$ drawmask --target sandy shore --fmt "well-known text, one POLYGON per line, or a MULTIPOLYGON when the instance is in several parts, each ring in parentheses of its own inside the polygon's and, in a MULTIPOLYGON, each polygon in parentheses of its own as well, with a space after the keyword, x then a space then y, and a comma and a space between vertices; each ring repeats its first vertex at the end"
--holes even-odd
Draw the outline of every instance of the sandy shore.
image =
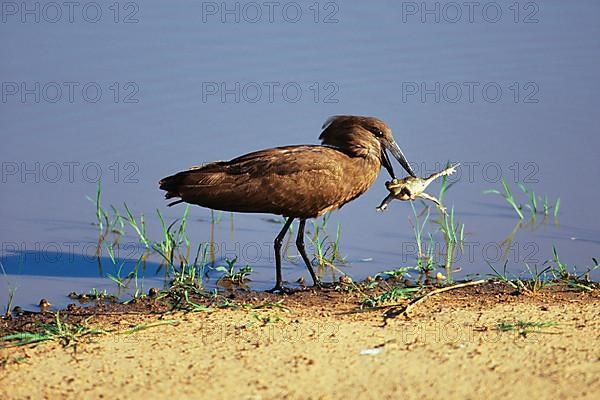
MULTIPOLYGON (((600 392, 600 299, 599 293, 548 292, 537 296, 513 295, 481 287, 460 289, 435 296, 416 308, 408 319, 402 315, 384 322, 381 309, 357 313, 356 300, 336 293, 321 292, 301 295, 271 296, 272 301, 282 299, 289 309, 221 309, 210 312, 167 315, 161 318, 178 320, 177 325, 162 325, 127 335, 111 334, 93 337, 74 348, 52 343, 0 350, 0 399, 136 399, 159 398, 186 399, 214 398, 233 399, 288 399, 475 398, 499 399, 514 398, 550 398, 554 399, 593 398, 600 392), (499 324, 519 321, 557 325, 501 331, 499 324)), ((96 316, 95 323, 108 329, 124 330, 136 324, 158 321, 157 315, 96 316)))

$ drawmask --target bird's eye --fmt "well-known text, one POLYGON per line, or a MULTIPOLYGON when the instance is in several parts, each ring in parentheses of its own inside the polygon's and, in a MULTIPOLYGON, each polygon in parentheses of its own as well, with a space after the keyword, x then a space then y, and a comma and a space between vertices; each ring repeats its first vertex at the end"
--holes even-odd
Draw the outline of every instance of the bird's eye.
POLYGON ((380 130, 380 129, 373 127, 367 129, 375 136, 379 138, 383 137, 384 135, 383 131, 380 130))
POLYGON ((376 137, 379 138, 381 138, 385 136, 384 130, 377 126, 369 125, 371 126, 365 126, 366 131, 367 130, 376 137))

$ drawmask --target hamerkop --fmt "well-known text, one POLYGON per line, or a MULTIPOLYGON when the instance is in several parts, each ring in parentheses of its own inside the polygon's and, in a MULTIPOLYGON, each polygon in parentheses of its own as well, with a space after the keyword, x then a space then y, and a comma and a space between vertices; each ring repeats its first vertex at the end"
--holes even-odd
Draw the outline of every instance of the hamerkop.
POLYGON ((393 179, 396 175, 385 150, 389 150, 411 176, 416 176, 393 137, 390 128, 378 118, 355 116, 335 116, 328 119, 323 126, 320 138, 322 145, 295 145, 256 151, 231 160, 214 162, 169 176, 160 181, 160 188, 166 191, 166 198, 181 198, 168 206, 183 202, 223 211, 276 214, 288 218, 274 241, 276 269, 276 284, 272 291, 283 291, 281 265, 281 250, 282 242, 294 218, 300 219, 296 244, 315 285, 320 287, 321 283, 314 271, 304 246, 304 232, 306 219, 317 217, 340 207, 364 193, 375 181, 383 164, 393 179))

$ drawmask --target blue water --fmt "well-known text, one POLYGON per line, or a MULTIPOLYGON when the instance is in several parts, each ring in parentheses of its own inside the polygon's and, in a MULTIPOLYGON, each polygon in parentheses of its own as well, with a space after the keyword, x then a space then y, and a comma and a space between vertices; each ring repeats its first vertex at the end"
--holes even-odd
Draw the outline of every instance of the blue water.
MULTIPOLYGON (((599 194, 596 154, 600 144, 598 64, 600 60, 600 4, 593 1, 563 2, 482 2, 471 10, 451 2, 316 2, 277 2, 272 10, 260 3, 209 2, 119 2, 101 2, 69 9, 39 3, 3 2, 0 24, 1 129, 0 232, 2 264, 6 274, 0 275, 0 307, 7 303, 10 288, 16 288, 15 303, 30 306, 46 296, 56 305, 66 304, 68 291, 116 287, 99 268, 93 254, 98 238, 94 206, 85 196, 94 197, 98 175, 102 176, 103 202, 122 208, 124 202, 147 217, 150 235, 159 237, 158 208, 170 221, 182 215, 183 206, 167 208, 156 182, 164 176, 206 161, 230 158, 253 150, 287 144, 316 143, 324 119, 335 114, 373 115, 385 120, 418 173, 425 175, 444 166, 448 160, 462 163, 456 184, 446 193, 445 206, 454 207, 457 221, 465 224, 467 250, 457 257, 455 277, 490 272, 486 260, 500 267, 506 259, 515 275, 550 258, 555 245, 563 261, 584 270, 600 252, 600 236, 595 200, 599 194), (517 181, 561 204, 558 221, 538 215, 536 223, 518 229, 506 258, 499 253, 500 244, 520 220, 500 197, 481 194, 485 189, 500 189, 503 176, 523 203, 527 199, 516 186, 517 181)), ((329 223, 332 235, 341 223, 340 249, 350 265, 339 267, 357 280, 385 269, 414 264, 416 255, 410 203, 394 202, 383 215, 374 210, 385 195, 385 171, 370 191, 335 214, 329 223)), ((228 213, 215 228, 216 259, 239 256, 239 264, 253 266, 252 285, 259 290, 270 287, 275 279, 271 243, 279 228, 261 215, 235 215, 233 237, 228 213)), ((210 239, 210 210, 192 207, 188 231, 193 246, 210 239)), ((307 274, 302 266, 286 261, 283 272, 290 283, 307 274)), ((145 288, 156 283, 154 272, 148 272, 145 288)), ((439 233, 435 235, 437 254, 444 251, 439 233)), ((120 252, 122 260, 135 260, 137 255, 120 252)), ((428 223, 424 232, 436 232, 438 226, 428 223)), ((115 267, 103 250, 105 265, 115 267)), ((122 242, 137 243, 134 234, 122 242)), ((437 182, 429 192, 437 194, 437 182)))

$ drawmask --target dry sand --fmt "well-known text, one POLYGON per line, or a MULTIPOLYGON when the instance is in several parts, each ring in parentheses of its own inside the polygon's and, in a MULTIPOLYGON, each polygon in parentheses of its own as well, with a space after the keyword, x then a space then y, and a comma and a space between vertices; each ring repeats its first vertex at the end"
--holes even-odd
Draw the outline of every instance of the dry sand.
MULTIPOLYGON (((132 334, 96 336, 76 347, 64 348, 56 343, 0 350, 0 399, 147 399, 151 398, 196 399, 216 398, 231 399, 383 399, 416 398, 471 399, 546 398, 551 399, 596 398, 600 392, 600 297, 599 293, 576 293, 556 290, 536 296, 512 295, 487 285, 455 290, 433 297, 415 309, 410 319, 400 316, 383 323, 382 310, 356 313, 356 300, 336 293, 323 292, 269 297, 273 300, 283 299, 290 312, 279 309, 223 309, 212 312, 168 315, 163 318, 181 320, 177 326, 159 326, 132 334), (542 332, 498 331, 498 323, 519 321, 552 322, 557 326, 531 329, 542 332), (267 318, 279 321, 266 323, 267 318)), ((107 328, 123 330, 135 324, 157 321, 158 316, 122 315, 98 317, 95 322, 107 328)))

